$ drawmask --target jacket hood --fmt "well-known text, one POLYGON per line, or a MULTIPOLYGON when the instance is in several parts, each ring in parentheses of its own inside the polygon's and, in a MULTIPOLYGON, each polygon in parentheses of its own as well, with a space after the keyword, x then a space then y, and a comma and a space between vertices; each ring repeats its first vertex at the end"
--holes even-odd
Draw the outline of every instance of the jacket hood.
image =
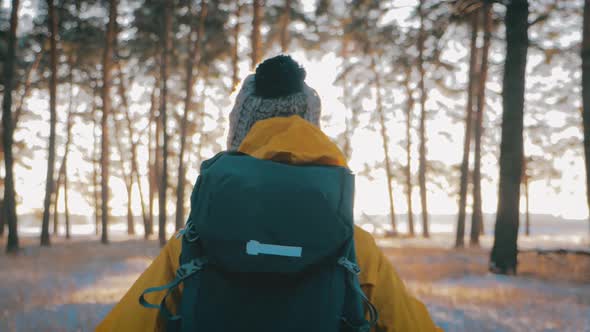
POLYGON ((309 164, 339 166, 346 167, 346 160, 340 149, 317 127, 297 115, 287 117, 277 117, 259 121, 254 125, 239 147, 238 151, 259 159, 271 160, 293 164, 309 164))

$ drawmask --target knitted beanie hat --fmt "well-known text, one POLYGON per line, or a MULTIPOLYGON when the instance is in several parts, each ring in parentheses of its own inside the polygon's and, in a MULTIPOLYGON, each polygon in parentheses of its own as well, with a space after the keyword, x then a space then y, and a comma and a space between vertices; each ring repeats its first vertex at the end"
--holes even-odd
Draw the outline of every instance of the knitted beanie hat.
POLYGON ((227 140, 227 149, 232 150, 237 150, 253 125, 258 121, 275 117, 286 117, 297 115, 319 127, 321 108, 320 99, 316 91, 305 84, 305 70, 289 56, 280 55, 266 60, 257 67, 255 74, 248 76, 243 82, 230 115, 229 132, 227 140))

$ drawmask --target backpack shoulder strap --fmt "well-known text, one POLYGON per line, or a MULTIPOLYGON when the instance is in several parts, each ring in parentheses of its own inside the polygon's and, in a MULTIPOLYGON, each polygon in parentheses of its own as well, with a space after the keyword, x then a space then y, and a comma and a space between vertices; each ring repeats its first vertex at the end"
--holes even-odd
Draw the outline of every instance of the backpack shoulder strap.
POLYGON ((207 263, 206 258, 197 258, 180 266, 176 273, 175 279, 166 285, 148 288, 143 291, 139 298, 139 303, 146 308, 159 309, 162 315, 168 320, 178 320, 182 317, 179 315, 173 315, 167 308, 165 302, 169 295, 187 278, 201 271, 207 263), (162 291, 166 291, 166 293, 160 302, 160 304, 156 304, 150 303, 145 299, 145 295, 156 292, 160 292, 162 291))
POLYGON ((361 271, 356 261, 355 249, 353 240, 351 240, 346 251, 346 255, 339 258, 338 264, 347 271, 346 281, 347 289, 346 303, 342 320, 345 325, 354 332, 369 332, 377 323, 379 315, 377 309, 371 302, 361 289, 358 277, 361 271), (369 320, 365 320, 365 308, 369 316, 369 320))

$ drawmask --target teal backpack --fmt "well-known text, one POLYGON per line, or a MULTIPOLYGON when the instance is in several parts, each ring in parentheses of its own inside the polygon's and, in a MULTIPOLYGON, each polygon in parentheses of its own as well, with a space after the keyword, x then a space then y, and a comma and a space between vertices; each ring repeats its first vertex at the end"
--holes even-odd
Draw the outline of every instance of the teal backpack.
POLYGON ((180 266, 173 281, 167 285, 146 289, 140 297, 140 303, 145 307, 159 309, 169 331, 227 332, 232 331, 275 332, 317 332, 368 331, 375 325, 378 318, 377 311, 362 292, 359 283, 353 236, 353 211, 354 177, 347 168, 330 166, 298 166, 258 159, 236 152, 224 152, 204 162, 191 196, 191 212, 183 232, 180 266), (184 288, 178 312, 174 314, 165 306, 165 300, 181 282, 184 288), (159 305, 145 302, 144 294, 162 291, 167 292, 159 305))

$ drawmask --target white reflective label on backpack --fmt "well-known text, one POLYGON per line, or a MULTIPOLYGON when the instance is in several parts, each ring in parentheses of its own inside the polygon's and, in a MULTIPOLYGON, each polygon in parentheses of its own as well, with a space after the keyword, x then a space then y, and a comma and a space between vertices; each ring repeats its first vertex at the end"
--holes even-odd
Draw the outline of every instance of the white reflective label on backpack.
POLYGON ((291 257, 301 257, 302 253, 302 247, 288 246, 277 245, 260 243, 260 242, 254 240, 250 240, 246 246, 246 253, 249 255, 257 255, 261 254, 291 257))

